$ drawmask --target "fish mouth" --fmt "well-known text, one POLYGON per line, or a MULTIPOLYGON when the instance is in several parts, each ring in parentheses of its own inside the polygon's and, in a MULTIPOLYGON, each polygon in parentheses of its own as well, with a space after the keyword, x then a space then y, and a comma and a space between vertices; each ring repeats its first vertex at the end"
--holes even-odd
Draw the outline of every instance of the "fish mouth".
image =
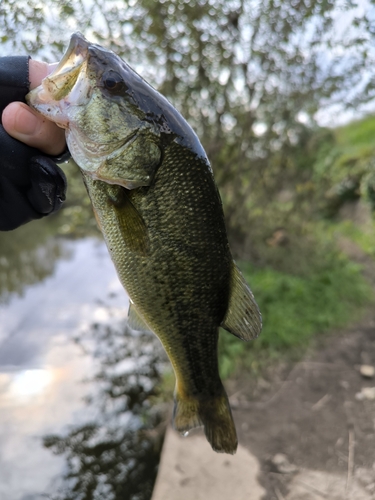
POLYGON ((65 100, 68 96, 72 101, 74 97, 74 91, 77 83, 86 71, 82 71, 87 64, 89 49, 89 42, 79 33, 74 33, 71 37, 69 45, 60 62, 51 74, 44 78, 40 86, 33 90, 26 96, 26 100, 29 105, 48 118, 52 118, 59 126, 66 127, 66 122, 63 117, 59 120, 55 113, 60 114, 56 109, 56 103, 65 100))

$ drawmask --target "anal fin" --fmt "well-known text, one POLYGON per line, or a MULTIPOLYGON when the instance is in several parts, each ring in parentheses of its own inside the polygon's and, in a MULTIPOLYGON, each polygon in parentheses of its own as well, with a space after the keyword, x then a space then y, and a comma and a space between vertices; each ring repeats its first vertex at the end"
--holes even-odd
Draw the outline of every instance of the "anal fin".
POLYGON ((243 340, 248 341, 257 338, 261 331, 262 327, 262 318, 257 304, 251 291, 237 265, 233 261, 232 269, 230 297, 227 311, 221 326, 229 332, 243 340))

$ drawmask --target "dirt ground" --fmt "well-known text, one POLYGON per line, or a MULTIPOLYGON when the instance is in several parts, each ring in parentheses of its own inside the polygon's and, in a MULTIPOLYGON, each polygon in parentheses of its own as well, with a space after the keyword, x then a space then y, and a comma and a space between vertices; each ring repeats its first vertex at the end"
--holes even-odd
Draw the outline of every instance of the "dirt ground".
MULTIPOLYGON (((230 399, 239 436, 239 441, 257 456, 261 464, 260 483, 268 490, 264 500, 342 500, 346 498, 353 500, 375 499, 375 376, 360 374, 364 364, 375 368, 375 310, 368 312, 360 324, 321 339, 300 362, 294 364, 280 363, 269 368, 263 378, 255 382, 245 378, 234 382, 228 392, 233 394, 230 399)), ((375 285, 375 265, 362 256, 358 249, 347 242, 343 242, 346 251, 364 264, 367 277, 375 285)))

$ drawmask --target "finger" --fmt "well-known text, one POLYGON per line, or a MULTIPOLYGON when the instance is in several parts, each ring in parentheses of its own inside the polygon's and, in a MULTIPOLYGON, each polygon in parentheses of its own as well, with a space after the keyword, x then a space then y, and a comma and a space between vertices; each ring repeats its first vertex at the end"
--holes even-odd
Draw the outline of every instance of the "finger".
POLYGON ((30 59, 29 64, 29 72, 30 90, 31 90, 39 85, 43 79, 55 69, 58 63, 50 64, 40 61, 30 59))
POLYGON ((49 71, 49 66, 47 63, 30 59, 29 64, 29 72, 30 90, 36 87, 41 83, 42 79, 48 75, 49 71))
POLYGON ((13 102, 4 109, 2 117, 2 121, 4 128, 9 135, 32 147, 34 147, 49 155, 59 155, 65 148, 65 135, 63 129, 59 128, 54 124, 31 110, 26 104, 19 102, 13 102))

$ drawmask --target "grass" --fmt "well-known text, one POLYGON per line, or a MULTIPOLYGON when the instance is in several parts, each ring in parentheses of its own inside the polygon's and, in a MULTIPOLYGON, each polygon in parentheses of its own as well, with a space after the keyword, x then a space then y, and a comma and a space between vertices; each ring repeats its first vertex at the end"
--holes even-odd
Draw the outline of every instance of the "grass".
POLYGON ((351 122, 347 125, 335 129, 335 133, 337 140, 340 145, 345 145, 349 144, 354 145, 374 145, 375 125, 375 119, 373 115, 371 115, 356 121, 351 122))
POLYGON ((370 303, 373 299, 372 289, 361 274, 360 266, 338 255, 328 267, 317 270, 306 276, 296 276, 268 268, 264 269, 257 269, 248 264, 242 264, 242 269, 253 291, 263 316, 263 331, 258 339, 249 343, 243 343, 225 331, 220 332, 219 352, 221 373, 224 379, 238 369, 246 367, 256 371, 262 360, 278 357, 283 353, 297 351, 302 352, 314 336, 332 329, 344 326, 358 317, 366 304, 370 303))
POLYGON ((365 254, 375 258, 375 222, 372 220, 365 225, 363 224, 360 226, 352 221, 348 220, 345 220, 340 222, 332 224, 326 224, 326 229, 334 235, 341 235, 347 238, 357 244, 365 254))

